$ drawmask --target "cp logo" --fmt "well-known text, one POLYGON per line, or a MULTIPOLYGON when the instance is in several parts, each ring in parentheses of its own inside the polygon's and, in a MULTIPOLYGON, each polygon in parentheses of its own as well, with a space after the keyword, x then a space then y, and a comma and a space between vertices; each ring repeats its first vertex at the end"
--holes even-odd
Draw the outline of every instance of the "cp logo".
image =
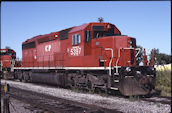
POLYGON ((45 48, 45 52, 47 52, 51 50, 51 45, 46 45, 45 48))

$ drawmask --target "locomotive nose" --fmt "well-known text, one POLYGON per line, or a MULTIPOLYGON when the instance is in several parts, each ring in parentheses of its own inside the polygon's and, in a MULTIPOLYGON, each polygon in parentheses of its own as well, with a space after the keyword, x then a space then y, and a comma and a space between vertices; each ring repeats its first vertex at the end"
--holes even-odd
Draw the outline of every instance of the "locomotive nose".
POLYGON ((155 77, 152 72, 151 75, 149 72, 149 75, 147 71, 147 73, 143 73, 143 71, 141 72, 138 70, 133 70, 131 74, 131 70, 130 72, 128 72, 121 74, 121 78, 119 84, 119 89, 122 94, 126 96, 139 95, 147 95, 152 94, 156 91, 154 90, 155 88, 155 77))
POLYGON ((120 81, 119 89, 122 94, 126 96, 137 95, 145 95, 149 94, 154 93, 154 90, 153 79, 152 79, 148 77, 143 77, 138 80, 134 77, 126 77, 121 80, 120 81))

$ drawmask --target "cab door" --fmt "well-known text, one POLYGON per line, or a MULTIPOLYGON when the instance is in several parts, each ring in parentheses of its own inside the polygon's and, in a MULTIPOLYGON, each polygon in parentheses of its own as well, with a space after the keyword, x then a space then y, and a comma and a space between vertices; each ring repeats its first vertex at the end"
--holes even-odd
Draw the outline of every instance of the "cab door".
POLYGON ((91 53, 91 32, 88 30, 86 30, 85 32, 85 36, 84 40, 85 38, 84 49, 84 56, 90 55, 91 53))

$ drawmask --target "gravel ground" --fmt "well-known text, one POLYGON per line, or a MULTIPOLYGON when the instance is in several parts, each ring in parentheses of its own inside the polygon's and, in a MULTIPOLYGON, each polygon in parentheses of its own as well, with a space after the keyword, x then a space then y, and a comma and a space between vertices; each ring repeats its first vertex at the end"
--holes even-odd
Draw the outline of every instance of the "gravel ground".
POLYGON ((104 108, 111 109, 115 109, 122 112, 129 113, 168 113, 171 111, 171 107, 169 104, 165 104, 143 101, 142 100, 136 101, 129 101, 128 99, 111 96, 101 96, 97 94, 93 94, 77 93, 67 89, 57 88, 48 86, 36 85, 31 83, 27 83, 17 82, 5 80, 1 80, 1 84, 7 83, 14 87, 27 90, 45 94, 60 98, 61 98, 78 102, 92 105, 96 105, 104 108))

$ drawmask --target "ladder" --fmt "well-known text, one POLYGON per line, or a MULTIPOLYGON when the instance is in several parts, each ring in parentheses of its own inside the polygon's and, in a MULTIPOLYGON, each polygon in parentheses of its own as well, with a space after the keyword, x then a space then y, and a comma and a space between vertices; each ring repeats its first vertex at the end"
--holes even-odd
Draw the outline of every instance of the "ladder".
MULTIPOLYGON (((109 80, 110 84, 110 89, 114 90, 118 90, 119 76, 118 70, 118 66, 116 64, 115 68, 112 69, 111 66, 112 66, 113 54, 113 49, 111 48, 105 48, 106 51, 111 51, 111 58, 109 64, 109 70, 110 82, 109 80), (115 69, 115 74, 114 72, 115 69)), ((118 59, 119 61, 119 58, 118 59)))
POLYGON ((114 90, 118 90, 119 80, 119 73, 117 72, 116 71, 114 68, 115 72, 112 73, 112 77, 111 80, 112 78, 111 84, 111 88, 110 89, 114 90))

